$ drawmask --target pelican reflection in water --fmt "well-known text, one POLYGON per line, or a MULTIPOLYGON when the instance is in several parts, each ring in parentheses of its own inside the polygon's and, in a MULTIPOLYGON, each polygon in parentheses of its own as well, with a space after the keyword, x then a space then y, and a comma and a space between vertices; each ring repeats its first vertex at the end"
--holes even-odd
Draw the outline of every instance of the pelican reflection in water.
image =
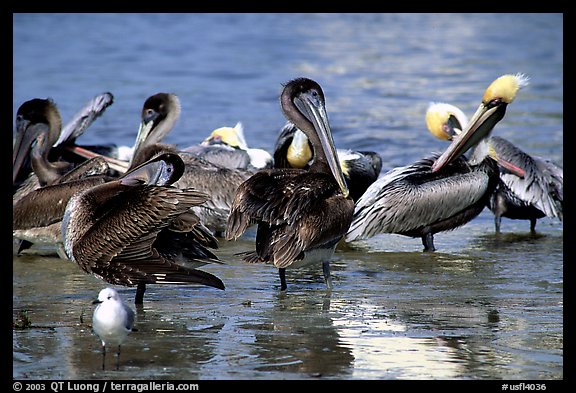
POLYGON ((248 179, 238 188, 227 224, 226 239, 231 240, 240 237, 250 225, 257 224, 256 250, 245 253, 244 260, 248 262, 269 262, 278 268, 282 291, 287 288, 285 274, 286 268, 294 268, 313 263, 322 263, 324 278, 328 288, 332 288, 329 263, 337 244, 346 232, 351 222, 354 205, 339 165, 326 113, 324 93, 317 82, 305 78, 299 78, 286 83, 280 99, 282 109, 286 117, 306 134, 313 147, 315 159, 308 170, 290 168, 261 170, 248 179))
MULTIPOLYGON (((467 223, 480 214, 497 186, 499 179, 499 173, 496 160, 500 160, 493 150, 488 149, 487 137, 498 122, 504 117, 507 106, 513 101, 518 90, 527 84, 527 78, 522 75, 505 75, 495 80, 485 92, 480 106, 472 119, 442 155, 434 154, 405 167, 394 168, 372 184, 356 204, 353 221, 346 236, 346 242, 369 238, 380 233, 391 233, 421 238, 425 251, 435 251, 433 239, 435 233, 454 229, 467 223), (474 148, 468 161, 461 157, 468 149, 474 148)), ((515 166, 502 162, 511 171, 523 176, 523 171, 515 166)))

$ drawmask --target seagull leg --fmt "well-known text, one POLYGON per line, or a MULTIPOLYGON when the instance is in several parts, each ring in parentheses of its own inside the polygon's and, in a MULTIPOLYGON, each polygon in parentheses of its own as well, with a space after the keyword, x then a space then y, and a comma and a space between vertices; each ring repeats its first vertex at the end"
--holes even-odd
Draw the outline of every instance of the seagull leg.
POLYGON ((105 370, 105 362, 106 348, 104 342, 102 345, 102 370, 105 370))
POLYGON ((135 298, 135 304, 143 304, 143 299, 146 288, 146 284, 144 283, 138 283, 135 298))
POLYGON ((286 280, 285 275, 285 268, 279 268, 279 274, 281 285, 281 291, 285 291, 287 288, 286 280))
POLYGON ((330 271, 330 262, 328 261, 324 261, 322 264, 324 279, 328 290, 331 290, 332 288, 332 283, 330 271))
POLYGON ((422 242, 424 246, 424 251, 427 252, 435 251, 436 250, 433 243, 433 234, 431 233, 426 233, 426 234, 422 236, 422 242))
POLYGON ((119 370, 119 366, 120 352, 121 345, 118 345, 117 360, 116 368, 117 372, 119 370))

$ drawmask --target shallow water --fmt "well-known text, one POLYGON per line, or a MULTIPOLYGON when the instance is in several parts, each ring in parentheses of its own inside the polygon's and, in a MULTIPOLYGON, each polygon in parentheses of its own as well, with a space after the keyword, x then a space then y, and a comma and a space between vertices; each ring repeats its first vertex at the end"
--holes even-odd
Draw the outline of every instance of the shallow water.
MULTIPOLYGON (((33 328, 14 332, 14 378, 88 378, 247 379, 353 378, 358 379, 555 379, 563 377, 562 264, 548 262, 562 259, 563 232, 550 228, 541 236, 518 235, 512 240, 509 236, 449 234, 445 241, 458 243, 461 247, 428 254, 417 251, 402 251, 339 249, 332 264, 333 292, 326 292, 320 269, 308 268, 288 271, 288 292, 281 293, 276 269, 267 265, 248 265, 238 261, 234 253, 250 249, 253 241, 223 242, 218 254, 228 265, 203 267, 226 282, 226 291, 200 287, 148 286, 143 307, 137 309, 137 332, 132 333, 122 350, 120 371, 100 371, 100 345, 90 328, 93 299, 103 285, 101 281, 82 272, 71 262, 54 258, 30 257, 14 258, 14 313, 27 309, 33 328)), ((134 289, 121 288, 120 293, 127 302, 133 302, 134 289)))
MULTIPOLYGON (((245 264, 233 254, 254 248, 253 233, 234 243, 221 240, 217 255, 227 264, 202 267, 225 281, 226 291, 203 287, 149 285, 143 306, 137 309, 137 329, 122 347, 120 370, 101 371, 100 342, 91 330, 92 301, 106 283, 85 274, 72 262, 38 254, 13 257, 13 319, 25 311, 32 324, 29 329, 13 330, 13 379, 188 379, 217 380, 308 379, 468 379, 563 380, 563 223, 550 219, 539 220, 536 235, 530 234, 528 221, 503 220, 501 235, 494 234, 493 217, 487 210, 464 227, 435 236, 436 253, 423 253, 420 240, 385 234, 350 245, 340 244, 331 264, 334 290, 326 292, 320 267, 287 270, 288 292, 280 293, 277 270, 270 266, 245 264)), ((444 101, 458 105, 469 115, 475 110, 487 85, 500 74, 522 72, 531 77, 531 84, 520 93, 494 131, 531 153, 563 162, 563 17, 557 14, 173 14, 105 14, 91 15, 15 14, 14 19, 14 54, 13 115, 22 102, 35 97, 53 97, 67 121, 92 95, 109 90, 115 95, 115 102, 78 141, 86 144, 101 143, 132 144, 136 135, 141 107, 146 97, 164 90, 180 95, 183 115, 166 141, 184 146, 199 142, 215 128, 243 121, 249 146, 271 150, 284 120, 277 103, 281 84, 299 75, 313 78, 323 86, 336 145, 341 148, 368 149, 381 153, 385 171, 446 147, 425 132, 424 114, 429 101, 444 101)), ((133 306, 134 289, 118 287, 121 296, 133 306)), ((115 360, 110 351, 106 363, 111 366, 115 360)))

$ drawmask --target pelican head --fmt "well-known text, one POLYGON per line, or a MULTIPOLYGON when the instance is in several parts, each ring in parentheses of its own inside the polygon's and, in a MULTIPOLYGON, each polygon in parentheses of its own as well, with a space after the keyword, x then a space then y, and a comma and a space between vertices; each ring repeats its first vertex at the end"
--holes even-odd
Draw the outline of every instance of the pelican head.
POLYGON ((500 77, 491 83, 484 93, 481 104, 464 129, 459 136, 455 138, 447 149, 436 161, 432 167, 432 171, 436 172, 453 160, 459 157, 467 151, 473 146, 477 145, 481 140, 489 136, 494 127, 504 116, 506 111, 507 105, 513 102, 519 89, 527 85, 529 79, 523 74, 508 74, 500 77))
POLYGON ((200 144, 206 146, 218 144, 223 144, 235 148, 243 150, 247 150, 247 144, 245 140, 243 126, 241 122, 237 122, 237 124, 233 127, 221 127, 216 129, 211 133, 209 137, 200 144))
POLYGON ((172 129, 181 112, 180 100, 175 94, 167 93, 158 93, 146 99, 141 114, 141 121, 134 148, 133 157, 144 145, 159 143, 172 129))
POLYGON ((39 143, 37 140, 39 135, 43 134, 42 143, 40 154, 47 155, 50 148, 57 140, 62 127, 62 122, 60 114, 54 102, 50 99, 42 99, 36 98, 25 102, 19 107, 16 117, 16 135, 13 150, 13 182, 15 181, 20 169, 26 158, 29 156, 30 150, 34 143, 39 143))
POLYGON ((438 102, 431 102, 428 107, 425 118, 428 130, 438 139, 451 141, 455 136, 461 133, 463 128, 468 122, 467 116, 457 107, 450 104, 438 102))
POLYGON ((182 159, 178 154, 170 153, 164 153, 157 156, 131 170, 122 176, 121 183, 125 185, 131 185, 146 184, 160 186, 170 185, 179 180, 183 174, 185 169, 185 165, 182 159))
POLYGON ((343 193, 346 197, 350 194, 339 164, 325 107, 325 99, 323 91, 318 82, 305 78, 296 78, 285 85, 280 98, 282 109, 287 119, 306 134, 314 149, 314 161, 309 171, 331 172, 343 193))

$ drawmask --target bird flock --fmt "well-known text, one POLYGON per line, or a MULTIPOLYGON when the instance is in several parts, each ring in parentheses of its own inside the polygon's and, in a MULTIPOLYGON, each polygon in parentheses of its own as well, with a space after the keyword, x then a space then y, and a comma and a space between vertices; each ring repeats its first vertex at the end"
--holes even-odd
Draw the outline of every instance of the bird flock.
MULTIPOLYGON (((537 219, 544 217, 563 219, 563 168, 549 159, 531 155, 506 140, 491 133, 521 89, 529 83, 523 73, 498 76, 485 90, 479 108, 469 119, 457 106, 433 101, 424 115, 429 132, 450 143, 443 153, 434 153, 381 174, 382 160, 377 152, 338 149, 334 144, 323 89, 316 81, 302 77, 285 82, 279 98, 280 108, 288 122, 279 130, 273 153, 248 147, 242 124, 216 129, 198 145, 182 147, 163 143, 164 138, 173 128, 181 113, 179 96, 162 92, 150 96, 143 104, 137 136, 132 147, 78 145, 77 139, 113 102, 113 95, 108 92, 95 96, 64 126, 55 101, 35 97, 21 104, 16 114, 13 156, 13 237, 20 255, 37 243, 50 244, 59 257, 76 263, 81 270, 113 285, 136 287, 135 304, 142 304, 147 284, 178 285, 203 285, 224 291, 225 282, 200 267, 225 263, 217 257, 219 241, 235 241, 253 226, 256 231, 254 248, 236 255, 242 262, 271 264, 278 269, 281 291, 287 290, 286 270, 312 264, 321 265, 327 290, 331 290, 330 260, 340 242, 351 243, 385 233, 420 238, 425 252, 435 251, 434 234, 464 226, 487 208, 493 212, 496 233, 501 231, 501 217, 530 221, 530 232, 535 233, 537 219)), ((92 320, 93 330, 101 340, 104 370, 106 346, 120 346, 134 327, 134 311, 123 303, 115 289, 108 287, 101 290, 92 320)))

